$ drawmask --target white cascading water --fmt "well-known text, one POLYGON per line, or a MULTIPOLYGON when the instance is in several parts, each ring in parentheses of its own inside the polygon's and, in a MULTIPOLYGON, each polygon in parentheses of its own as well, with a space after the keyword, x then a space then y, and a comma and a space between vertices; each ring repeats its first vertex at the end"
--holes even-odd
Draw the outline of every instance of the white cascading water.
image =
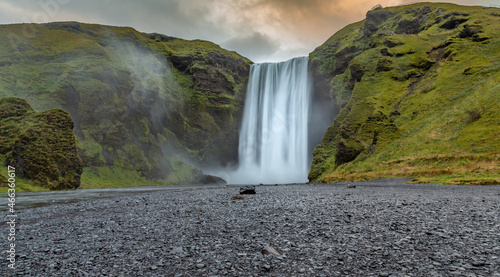
POLYGON ((261 183, 265 184, 284 183, 300 183, 307 182, 309 160, 308 149, 308 119, 310 103, 310 89, 308 67, 308 57, 301 57, 278 63, 269 63, 255 64, 251 66, 239 143, 239 169, 230 178, 229 182, 235 184, 246 184, 261 183))

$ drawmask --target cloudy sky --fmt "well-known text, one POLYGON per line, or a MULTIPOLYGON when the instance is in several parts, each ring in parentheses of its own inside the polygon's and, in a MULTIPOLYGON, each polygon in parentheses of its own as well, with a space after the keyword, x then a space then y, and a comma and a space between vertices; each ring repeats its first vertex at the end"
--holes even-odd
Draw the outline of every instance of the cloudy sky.
MULTIPOLYGON (((21 23, 42 23, 54 21, 75 21, 120 26, 130 26, 142 32, 156 32, 186 39, 199 39, 210 40, 230 50, 234 50, 256 62, 273 61, 282 61, 293 57, 306 55, 324 42, 327 38, 346 25, 363 19, 367 11, 378 3, 385 7, 416 2, 412 0, 243 0, 73 0, 0 0, 0 24, 21 23)), ((466 5, 500 6, 500 0, 453 0, 454 3, 466 5)), ((428 2, 444 2, 441 1, 428 0, 428 2)))

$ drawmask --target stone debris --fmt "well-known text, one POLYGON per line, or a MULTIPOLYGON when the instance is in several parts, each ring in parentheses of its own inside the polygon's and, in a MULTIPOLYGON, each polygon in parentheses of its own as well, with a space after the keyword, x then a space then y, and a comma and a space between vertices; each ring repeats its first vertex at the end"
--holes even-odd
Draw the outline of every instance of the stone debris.
MULTIPOLYGON (((500 194, 500 186, 449 186, 404 184, 405 180, 357 182, 358 191, 346 190, 346 183, 316 185, 261 186, 258 197, 248 197, 237 204, 228 201, 234 194, 234 187, 161 191, 133 196, 129 195, 19 210, 17 214, 22 223, 16 230, 16 269, 14 273, 4 266, 0 267, 0 276, 258 276, 499 276, 500 268, 500 194), (135 205, 137 199, 149 205, 135 205), (199 209, 203 212, 192 212, 199 209)), ((7 240, 0 241, 0 249, 7 249, 7 240)))
POLYGON ((281 255, 276 249, 271 246, 267 246, 260 252, 264 255, 270 255, 277 256, 281 256, 281 255))
POLYGON ((246 198, 244 196, 240 195, 236 195, 232 197, 231 196, 231 200, 243 200, 246 198))

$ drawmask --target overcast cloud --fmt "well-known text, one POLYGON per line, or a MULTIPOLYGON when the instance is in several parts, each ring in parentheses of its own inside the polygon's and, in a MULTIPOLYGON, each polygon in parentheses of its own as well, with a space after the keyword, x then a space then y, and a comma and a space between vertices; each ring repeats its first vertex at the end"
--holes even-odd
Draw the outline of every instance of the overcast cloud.
MULTIPOLYGON (((156 32, 186 39, 202 39, 212 41, 230 50, 234 50, 256 62, 285 60, 297 56, 307 55, 337 31, 346 25, 363 19, 367 11, 377 4, 384 6, 390 6, 415 2, 411 0, 232 0, 146 0, 140 1, 124 0, 0 0, 0 24, 21 23, 27 22, 42 23, 54 21, 75 21, 120 26, 130 26, 142 32, 156 32)), ((455 3, 467 5, 499 5, 499 0, 454 0, 455 3)), ((444 2, 431 0, 429 2, 444 2)))

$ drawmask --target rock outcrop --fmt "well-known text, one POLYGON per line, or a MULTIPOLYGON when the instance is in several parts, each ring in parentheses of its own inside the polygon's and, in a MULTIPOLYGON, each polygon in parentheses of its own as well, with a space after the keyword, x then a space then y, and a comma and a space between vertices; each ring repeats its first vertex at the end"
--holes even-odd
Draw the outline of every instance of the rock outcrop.
MULTIPOLYGON (((33 181, 36 185, 53 190, 68 189, 75 189, 79 187, 81 174, 83 169, 82 162, 78 155, 75 138, 73 131, 74 124, 68 112, 60 109, 52 109, 41 112, 35 111, 25 100, 14 97, 0 98, 0 157, 5 160, 5 164, 14 167, 17 181, 21 178, 33 181)), ((7 185, 2 182, 2 186, 7 185)))

